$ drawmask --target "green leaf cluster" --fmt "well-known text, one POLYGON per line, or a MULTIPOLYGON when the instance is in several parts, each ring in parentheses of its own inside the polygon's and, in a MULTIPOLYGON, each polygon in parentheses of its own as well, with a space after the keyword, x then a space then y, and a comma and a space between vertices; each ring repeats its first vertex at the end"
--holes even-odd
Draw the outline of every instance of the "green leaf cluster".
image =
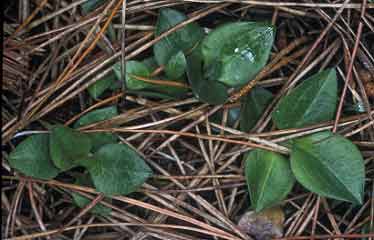
MULTIPOLYGON (((166 99, 174 99, 184 97, 191 90, 195 97, 204 102, 216 105, 225 103, 228 98, 228 91, 232 88, 238 88, 249 82, 258 73, 268 60, 275 35, 275 30, 273 26, 267 23, 251 22, 236 22, 217 27, 208 34, 196 22, 192 22, 167 35, 159 40, 153 47, 154 57, 142 61, 132 60, 126 63, 126 73, 123 80, 120 63, 116 63, 113 67, 115 77, 120 82, 125 82, 127 92, 145 96, 166 99), (189 88, 172 85, 165 81, 187 84, 189 88), (153 72, 157 69, 161 71, 153 72)), ((160 10, 154 34, 158 37, 166 33, 179 24, 187 20, 187 16, 173 9, 165 8, 160 10)), ((111 74, 91 86, 89 90, 91 96, 96 99, 115 82, 111 74)))
MULTIPOLYGON (((365 174, 364 163, 361 153, 351 141, 337 134, 328 131, 324 131, 295 139, 292 143, 289 160, 277 153, 264 150, 254 150, 245 155, 245 174, 253 208, 257 211, 279 204, 291 190, 295 180, 307 189, 322 196, 358 204, 362 204, 364 192, 364 182, 365 174)), ((327 69, 308 78, 280 100, 273 112, 273 120, 278 129, 297 128, 304 127, 334 119, 338 98, 336 73, 334 69, 327 69)), ((264 93, 253 98, 248 95, 242 106, 241 125, 244 131, 249 131, 255 121, 251 121, 250 115, 257 118, 272 95, 264 93), (250 100, 252 108, 247 107, 250 100)))
MULTIPOLYGON (((30 136, 20 143, 11 153, 8 160, 11 167, 28 176, 47 180, 55 178, 60 173, 79 166, 86 168, 89 174, 83 178, 76 178, 76 183, 81 185, 92 186, 92 182, 96 190, 107 195, 125 195, 133 192, 145 182, 152 174, 151 170, 140 155, 128 145, 124 144, 119 144, 117 136, 113 133, 101 132, 93 132, 83 133, 75 129, 59 124, 51 127, 50 133, 30 136)), ((75 124, 75 128, 81 127, 109 119, 115 117, 118 113, 117 108, 113 106, 92 111, 81 117, 75 124)), ((82 196, 77 193, 72 193, 73 201, 79 206, 83 208, 90 200, 82 196)), ((98 205, 91 210, 99 214, 106 214, 109 210, 102 205, 98 205)))
MULTIPOLYGON (((190 23, 167 35, 172 28, 187 20, 187 16, 173 9, 164 8, 160 11, 155 30, 155 38, 165 34, 153 47, 153 56, 142 61, 132 60, 127 62, 125 75, 122 79, 120 63, 115 64, 111 73, 91 86, 88 91, 92 98, 97 99, 108 89, 118 88, 117 82, 123 82, 127 92, 155 98, 168 99, 182 98, 191 90, 195 97, 206 103, 218 105, 226 102, 229 90, 241 87, 251 81, 265 65, 269 58, 275 35, 275 28, 268 23, 254 22, 239 22, 224 24, 206 34, 196 22, 190 23)), ((289 158, 266 150, 254 150, 245 155, 245 174, 253 208, 257 211, 279 204, 290 192, 296 181, 309 190, 322 196, 359 204, 363 201, 365 169, 362 156, 356 146, 349 140, 335 133, 325 131, 302 137, 292 141, 289 158)), ((127 194, 136 190, 152 173, 141 156, 127 145, 117 143, 117 136, 111 133, 85 133, 60 125, 55 125, 49 135, 36 135, 28 138, 17 146, 9 158, 10 165, 26 175, 38 178, 49 179, 56 177, 59 172, 68 170, 78 166, 83 166, 88 170, 92 184, 99 191, 108 195, 117 194, 127 194)), ((272 113, 272 119, 277 129, 301 128, 327 121, 333 120, 337 108, 338 96, 338 85, 335 69, 327 69, 307 78, 279 101, 272 113)), ((241 131, 248 132, 252 130, 273 98, 273 94, 264 88, 256 87, 242 99, 241 105, 228 111, 227 122, 229 127, 233 127, 235 122, 239 121, 241 131)), ((73 127, 78 128, 111 118, 118 114, 116 107, 110 107, 91 112, 80 118, 73 127)), ((218 111, 210 120, 220 124, 223 118, 223 111, 218 111)), ((85 202, 81 199, 76 201, 83 206, 85 202)))

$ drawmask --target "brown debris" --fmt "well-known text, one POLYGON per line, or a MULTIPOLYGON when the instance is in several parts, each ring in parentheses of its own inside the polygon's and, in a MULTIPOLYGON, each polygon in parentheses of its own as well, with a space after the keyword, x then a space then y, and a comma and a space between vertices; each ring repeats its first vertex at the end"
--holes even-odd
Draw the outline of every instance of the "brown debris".
POLYGON ((283 236, 283 223, 285 219, 283 210, 279 207, 272 208, 266 209, 258 213, 254 211, 249 211, 244 214, 240 219, 238 223, 238 228, 242 231, 252 236, 257 240, 269 240, 275 237, 279 238, 283 236))

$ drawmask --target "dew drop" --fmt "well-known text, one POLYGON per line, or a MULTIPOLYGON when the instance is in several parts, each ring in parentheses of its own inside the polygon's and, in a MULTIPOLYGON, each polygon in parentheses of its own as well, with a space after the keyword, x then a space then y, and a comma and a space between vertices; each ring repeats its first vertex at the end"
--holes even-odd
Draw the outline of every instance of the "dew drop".
POLYGON ((252 62, 254 62, 254 54, 248 49, 246 49, 241 52, 241 56, 246 60, 248 60, 252 62))

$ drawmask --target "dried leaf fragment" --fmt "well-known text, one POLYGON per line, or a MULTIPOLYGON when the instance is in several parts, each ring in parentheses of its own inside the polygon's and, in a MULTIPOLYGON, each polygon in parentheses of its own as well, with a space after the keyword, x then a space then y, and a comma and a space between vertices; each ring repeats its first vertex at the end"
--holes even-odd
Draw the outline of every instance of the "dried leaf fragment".
POLYGON ((254 211, 249 211, 244 214, 240 219, 238 223, 238 228, 242 231, 252 236, 257 240, 269 240, 273 238, 278 238, 283 236, 283 225, 285 217, 283 210, 279 207, 275 207, 266 209, 258 213, 254 211))

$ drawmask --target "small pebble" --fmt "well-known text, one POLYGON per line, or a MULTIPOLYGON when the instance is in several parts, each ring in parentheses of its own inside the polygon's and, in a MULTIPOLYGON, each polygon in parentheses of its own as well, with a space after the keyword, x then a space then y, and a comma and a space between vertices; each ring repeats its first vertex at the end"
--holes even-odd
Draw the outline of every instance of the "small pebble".
POLYGON ((258 213, 251 211, 246 212, 240 219, 238 223, 238 228, 242 231, 253 237, 257 240, 269 240, 273 238, 279 238, 283 236, 283 224, 285 219, 283 210, 279 207, 274 207, 272 208, 266 209, 258 213))

